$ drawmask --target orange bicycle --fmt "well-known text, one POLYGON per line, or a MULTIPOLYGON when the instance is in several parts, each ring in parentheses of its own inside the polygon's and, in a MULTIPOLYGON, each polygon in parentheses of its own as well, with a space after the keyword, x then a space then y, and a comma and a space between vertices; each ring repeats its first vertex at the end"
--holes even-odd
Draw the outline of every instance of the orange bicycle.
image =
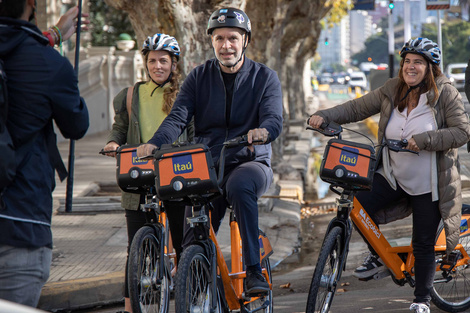
POLYGON ((183 251, 175 278, 175 312, 228 312, 234 310, 241 312, 272 312, 273 304, 272 299, 272 281, 269 257, 272 253, 272 249, 268 239, 261 230, 259 235, 262 272, 271 287, 267 294, 246 294, 243 289, 243 282, 245 275, 239 230, 233 210, 230 210, 231 258, 230 270, 225 260, 210 221, 211 201, 222 194, 220 187, 223 177, 225 153, 226 148, 248 145, 247 138, 242 136, 223 143, 219 165, 219 174, 217 178, 209 149, 201 144, 182 146, 161 147, 155 154, 156 186, 158 197, 163 200, 174 201, 183 201, 192 207, 192 215, 188 220, 194 234, 194 241, 183 251))
POLYGON ((165 313, 169 312, 170 291, 174 284, 171 273, 176 269, 176 254, 173 250, 171 242, 168 220, 162 202, 156 197, 154 167, 154 162, 153 158, 139 159, 136 154, 137 145, 123 145, 115 151, 100 151, 101 154, 116 152, 117 160, 117 167, 116 171, 118 184, 121 189, 126 192, 139 194, 145 196, 145 203, 139 207, 146 214, 146 224, 137 231, 130 245, 128 263, 128 285, 130 302, 134 313, 165 313))
MULTIPOLYGON (((306 313, 320 312, 325 313, 329 312, 341 275, 344 270, 349 248, 349 244, 354 224, 378 254, 388 269, 374 275, 372 279, 380 279, 390 275, 395 283, 401 286, 407 283, 414 288, 414 258, 411 244, 406 246, 391 246, 361 205, 354 197, 356 191, 370 189, 375 168, 376 157, 373 146, 347 141, 341 139, 342 127, 334 122, 319 129, 308 128, 327 136, 338 137, 330 140, 324 154, 319 177, 330 184, 330 190, 341 196, 337 200, 337 215, 329 224, 318 259, 312 279, 307 302, 306 313)), ((462 209, 462 215, 459 242, 450 256, 446 257, 446 247, 444 227, 442 222, 438 229, 435 244, 436 271, 433 288, 431 292, 432 302, 440 309, 449 312, 460 312, 467 311, 470 307, 470 231, 468 227, 470 220, 470 206, 464 205, 462 209)), ((390 151, 410 151, 405 149, 407 142, 388 139, 383 145, 387 145, 390 151)))

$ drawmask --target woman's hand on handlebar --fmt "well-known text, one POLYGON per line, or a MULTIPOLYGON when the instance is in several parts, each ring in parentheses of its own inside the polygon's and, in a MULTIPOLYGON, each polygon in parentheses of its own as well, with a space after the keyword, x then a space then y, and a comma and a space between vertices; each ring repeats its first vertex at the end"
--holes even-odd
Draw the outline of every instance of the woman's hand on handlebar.
POLYGON ((152 155, 157 148, 158 147, 152 144, 143 144, 138 147, 137 148, 137 152, 136 150, 137 157, 141 158, 146 157, 152 155))
POLYGON ((264 128, 258 128, 250 130, 249 130, 247 134, 247 140, 250 145, 248 147, 252 153, 254 149, 253 145, 258 145, 265 144, 268 140, 269 136, 269 132, 264 128))
POLYGON ((416 141, 412 138, 411 138, 408 140, 408 144, 405 148, 412 151, 419 152, 420 152, 420 148, 417 146, 416 141))
POLYGON ((315 115, 311 115, 308 121, 309 126, 310 126, 317 129, 321 127, 321 125, 325 122, 323 118, 321 116, 315 115))
POLYGON ((113 141, 112 141, 108 143, 107 143, 103 149, 104 155, 111 157, 116 157, 116 151, 119 147, 120 145, 117 143, 113 141), (107 151, 112 151, 110 152, 105 152, 107 151))

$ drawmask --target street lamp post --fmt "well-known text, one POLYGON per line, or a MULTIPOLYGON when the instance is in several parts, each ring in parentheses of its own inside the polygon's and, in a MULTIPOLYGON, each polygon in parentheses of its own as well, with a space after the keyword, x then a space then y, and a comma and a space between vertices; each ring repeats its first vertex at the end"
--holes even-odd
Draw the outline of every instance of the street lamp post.
POLYGON ((394 29, 392 12, 394 6, 393 1, 390 1, 389 6, 388 27, 388 42, 389 62, 389 76, 391 79, 394 75, 394 29))

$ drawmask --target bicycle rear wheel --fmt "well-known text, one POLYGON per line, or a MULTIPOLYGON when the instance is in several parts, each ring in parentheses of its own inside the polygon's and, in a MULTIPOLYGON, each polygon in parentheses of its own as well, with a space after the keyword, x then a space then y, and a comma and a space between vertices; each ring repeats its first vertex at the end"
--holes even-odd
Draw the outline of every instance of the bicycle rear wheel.
MULTIPOLYGON (((467 311, 470 307, 470 263, 453 269, 448 278, 443 277, 443 271, 437 271, 435 275, 434 284, 431 294, 432 302, 439 308, 447 312, 462 312, 467 311)), ((470 235, 467 234, 459 237, 459 242, 464 248, 467 253, 470 254, 470 235)), ((440 267, 440 261, 443 257, 443 253, 438 252, 436 255, 436 265, 440 267)), ((439 228, 436 239, 444 232, 444 227, 442 224, 439 228)))
POLYGON ((190 312, 199 313, 209 313, 211 301, 213 296, 217 297, 217 305, 214 312, 219 313, 223 312, 221 302, 219 289, 217 288, 216 295, 212 295, 212 284, 217 282, 211 276, 211 266, 208 258, 205 254, 204 249, 198 245, 191 245, 184 250, 178 265, 176 276, 175 301, 175 313, 186 313, 190 312))
POLYGON ((160 263, 160 250, 162 247, 160 238, 160 234, 157 234, 152 227, 144 226, 137 232, 132 241, 129 255, 128 266, 128 280, 131 305, 134 313, 167 313, 169 309, 169 303, 170 295, 169 288, 170 282, 169 271, 165 268, 163 276, 160 280, 158 274, 160 263))
POLYGON ((313 276, 308 296, 306 311, 306 313, 327 313, 329 310, 333 299, 341 272, 340 263, 340 257, 343 250, 343 240, 342 242, 343 230, 339 227, 333 227, 326 236, 322 246, 313 276))
MULTIPOLYGON (((253 297, 250 301, 246 301, 244 304, 246 309, 250 312, 254 311, 264 313, 273 313, 273 294, 271 289, 267 295, 259 297, 253 297)), ((266 268, 267 274, 270 282, 272 285, 272 276, 270 263, 269 258, 265 258, 261 263, 262 268, 266 268)))

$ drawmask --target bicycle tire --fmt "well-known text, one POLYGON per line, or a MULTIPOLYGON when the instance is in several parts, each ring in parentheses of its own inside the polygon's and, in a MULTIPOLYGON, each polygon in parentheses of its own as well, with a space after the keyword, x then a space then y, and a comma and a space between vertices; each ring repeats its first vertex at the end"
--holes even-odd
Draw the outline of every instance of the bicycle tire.
MULTIPOLYGON (((451 273, 452 279, 447 282, 443 282, 442 271, 437 271, 436 273, 433 287, 431 290, 431 297, 432 301, 438 308, 447 312, 462 312, 467 311, 470 307, 470 264, 469 264, 455 268, 451 273)), ((463 245, 464 249, 470 254, 470 235, 459 236, 459 243, 463 245)), ((440 266, 439 260, 443 259, 443 253, 436 252, 436 265, 440 266)), ((436 238, 444 231, 444 227, 441 223, 436 238)))
MULTIPOLYGON (((245 308, 250 312, 256 311, 262 313, 273 313, 273 293, 271 288, 267 295, 261 297, 257 297, 249 301, 244 302, 245 308)), ((270 263, 269 258, 265 258, 261 263, 262 268, 266 268, 267 274, 270 282, 272 285, 272 276, 271 267, 270 263)))
POLYGON ((160 234, 156 233, 152 227, 144 226, 137 231, 132 241, 129 254, 128 267, 128 283, 131 306, 134 313, 167 313, 169 309, 170 294, 169 287, 171 279, 169 276, 169 271, 165 269, 163 277, 161 281, 157 281, 157 275, 160 264, 160 253, 161 245, 160 234))
POLYGON ((340 264, 340 258, 343 248, 343 242, 342 238, 343 234, 343 229, 339 227, 335 227, 330 230, 326 236, 321 249, 312 279, 307 301, 306 313, 327 313, 329 310, 334 296, 341 271, 340 264))
MULTIPOLYGON (((184 249, 178 264, 178 269, 176 274, 175 293, 175 313, 185 313, 192 312, 209 313, 210 309, 212 284, 216 281, 211 276, 211 266, 209 260, 203 248, 198 245, 192 245, 184 249)), ((219 288, 217 286, 217 306, 214 312, 219 313, 223 312, 220 296, 219 288)))

